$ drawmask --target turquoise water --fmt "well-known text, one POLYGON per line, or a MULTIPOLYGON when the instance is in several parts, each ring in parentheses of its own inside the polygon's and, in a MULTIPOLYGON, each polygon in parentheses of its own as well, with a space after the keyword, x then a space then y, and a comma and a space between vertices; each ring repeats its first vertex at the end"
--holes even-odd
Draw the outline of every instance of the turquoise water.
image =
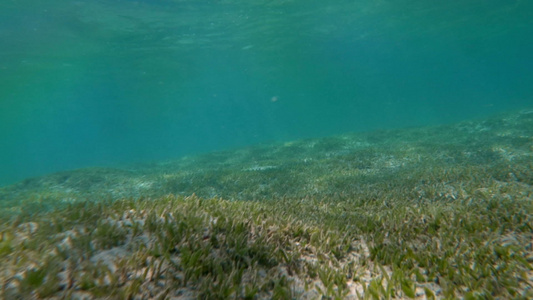
POLYGON ((533 1, 406 1, 120 1, 65 1, 5 0, 0 6, 0 186, 25 178, 66 169, 169 159, 191 154, 272 141, 280 141, 386 128, 398 128, 455 122, 533 105, 533 1))

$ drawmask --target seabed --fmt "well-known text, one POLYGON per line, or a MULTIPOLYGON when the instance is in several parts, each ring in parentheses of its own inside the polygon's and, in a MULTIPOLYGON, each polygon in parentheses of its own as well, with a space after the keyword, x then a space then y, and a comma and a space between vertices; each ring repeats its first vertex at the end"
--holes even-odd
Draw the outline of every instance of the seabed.
POLYGON ((361 133, 265 145, 183 158, 179 160, 122 168, 87 168, 30 179, 0 189, 0 299, 458 299, 532 299, 533 292, 533 110, 523 110, 486 119, 443 126, 361 133))

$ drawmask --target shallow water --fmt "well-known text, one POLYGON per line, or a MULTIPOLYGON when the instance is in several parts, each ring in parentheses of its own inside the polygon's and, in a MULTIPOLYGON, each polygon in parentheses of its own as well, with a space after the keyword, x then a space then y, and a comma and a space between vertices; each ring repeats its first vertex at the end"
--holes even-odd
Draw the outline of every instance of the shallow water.
POLYGON ((102 166, 176 158, 180 156, 272 141, 284 141, 377 129, 448 123, 531 106, 533 102, 530 84, 533 74, 533 4, 528 1, 450 1, 436 4, 427 1, 269 1, 45 1, 3 1, 0 5, 0 138, 3 142, 0 152, 0 186, 29 177, 51 172, 89 166, 102 166))

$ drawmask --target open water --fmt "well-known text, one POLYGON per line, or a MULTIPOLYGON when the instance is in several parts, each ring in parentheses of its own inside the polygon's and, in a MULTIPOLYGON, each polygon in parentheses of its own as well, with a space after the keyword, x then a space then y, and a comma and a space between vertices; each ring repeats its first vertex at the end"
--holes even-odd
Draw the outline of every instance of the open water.
POLYGON ((62 170, 92 166, 116 165, 176 158, 186 155, 273 141, 284 141, 352 132, 448 123, 533 106, 533 2, 522 0, 465 0, 461 1, 387 0, 269 0, 172 1, 168 0, 76 0, 3 0, 0 6, 0 185, 6 185, 25 178, 62 170))

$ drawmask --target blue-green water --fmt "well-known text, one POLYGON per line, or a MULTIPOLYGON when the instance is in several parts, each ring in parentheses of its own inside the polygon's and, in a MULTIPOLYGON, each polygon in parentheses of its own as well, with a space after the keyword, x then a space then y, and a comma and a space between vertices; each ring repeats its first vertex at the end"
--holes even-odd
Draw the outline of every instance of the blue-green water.
POLYGON ((107 165, 168 159, 190 154, 271 141, 287 140, 385 128, 396 128, 453 122, 533 105, 533 2, 481 0, 449 1, 406 0, 324 1, 188 1, 4 0, 0 7, 0 185, 45 173, 86 166, 107 165))

